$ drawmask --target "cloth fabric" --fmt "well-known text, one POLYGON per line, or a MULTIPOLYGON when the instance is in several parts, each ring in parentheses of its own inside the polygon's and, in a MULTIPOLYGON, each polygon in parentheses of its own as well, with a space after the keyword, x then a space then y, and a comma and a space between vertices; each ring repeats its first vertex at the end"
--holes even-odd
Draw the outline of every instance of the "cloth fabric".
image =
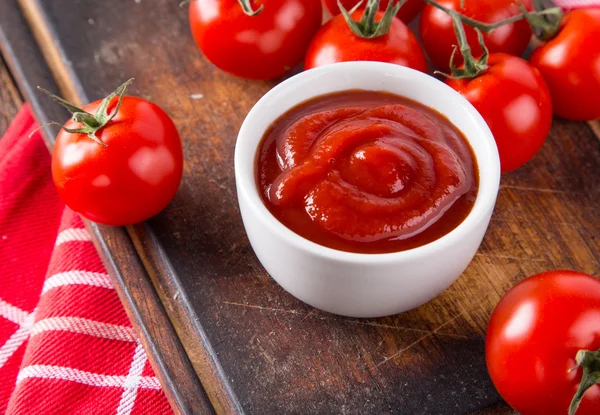
POLYGON ((558 6, 564 9, 572 9, 592 7, 600 7, 600 0, 555 0, 554 3, 558 6))
POLYGON ((50 171, 50 157, 39 133, 28 136, 36 126, 30 108, 25 104, 0 142, 0 412, 8 415, 109 414, 127 415, 132 414, 169 415, 173 413, 113 287, 80 217, 62 204, 53 186, 50 171))

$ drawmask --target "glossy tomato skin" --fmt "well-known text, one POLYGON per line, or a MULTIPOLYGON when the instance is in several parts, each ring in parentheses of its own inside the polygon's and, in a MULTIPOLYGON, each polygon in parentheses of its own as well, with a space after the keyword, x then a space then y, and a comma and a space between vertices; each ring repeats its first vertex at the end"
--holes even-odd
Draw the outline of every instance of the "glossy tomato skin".
MULTIPOLYGON (((443 11, 428 4, 423 10, 420 19, 420 33, 425 50, 430 58, 438 68, 448 72, 450 59, 454 48, 457 42, 450 16, 443 11)), ((519 4, 517 0, 465 0, 464 10, 460 8, 460 0, 439 0, 440 4, 450 9, 459 11, 467 16, 486 23, 493 23, 520 14, 515 6, 519 4)), ((504 26, 484 35, 485 43, 490 52, 500 52, 520 56, 524 53, 532 35, 531 29, 526 21, 522 20, 518 22, 504 26)), ((483 52, 478 42, 475 30, 465 24, 465 31, 468 42, 472 49, 474 56, 480 56, 483 52)), ((455 63, 458 67, 462 62, 462 57, 457 53, 455 63)), ((523 2, 529 7, 532 0, 528 0, 523 2)))
POLYGON ((257 0, 252 2, 255 8, 264 5, 263 11, 258 16, 248 16, 243 12, 238 0, 196 0, 190 3, 189 14, 190 27, 197 45, 207 59, 220 69, 237 76, 249 79, 264 80, 276 78, 284 74, 301 62, 311 39, 320 27, 322 20, 322 6, 320 0, 257 0))
MULTIPOLYGON (((502 299, 493 312, 488 328, 486 342, 486 361, 491 378, 502 397, 516 410, 523 415, 565 415, 582 377, 582 369, 570 371, 576 365, 575 356, 579 350, 597 351, 600 347, 600 280, 588 275, 572 271, 551 271, 528 278, 511 289, 502 299)), ((584 396, 577 415, 597 415, 600 411, 600 385, 594 385, 584 396)))
MULTIPOLYGON (((376 61, 392 63, 412 68, 427 73, 428 67, 424 53, 416 37, 401 20, 394 18, 389 33, 374 39, 364 39, 357 36, 353 33, 342 15, 338 15, 324 25, 314 37, 307 52, 305 60, 305 69, 310 69, 316 67, 339 62, 350 61, 376 61)), ((352 14, 352 18, 358 21, 362 17, 363 11, 358 10, 352 14)), ((384 13, 379 11, 376 16, 377 21, 381 19, 384 13)))
POLYGON ((530 62, 539 69, 547 82, 553 99, 554 113, 564 118, 577 121, 586 121, 600 118, 600 9, 582 9, 570 12, 564 18, 558 35, 535 50, 530 58, 530 62))
POLYGON ((505 54, 490 54, 489 67, 485 73, 472 80, 458 80, 448 79, 446 83, 470 101, 483 117, 493 133, 498 149, 503 173, 517 169, 531 159, 543 145, 551 127, 552 119, 552 104, 549 90, 543 78, 537 69, 521 58, 505 54))
MULTIPOLYGON (((401 8, 396 16, 407 24, 413 20, 423 8, 425 4, 422 0, 408 0, 401 8)), ((338 15, 340 11, 338 4, 338 0, 323 0, 327 8, 332 15, 338 15)), ((347 10, 351 10, 360 0, 342 0, 342 4, 347 10)), ((389 4, 389 0, 381 0, 379 8, 381 10, 385 10, 389 4)), ((363 7, 366 2, 363 2, 363 7)))
MULTIPOLYGON (((172 120, 160 107, 142 98, 126 96, 116 116, 95 135, 108 146, 103 147, 83 134, 72 134, 62 130, 57 136, 52 158, 52 177, 59 194, 68 206, 88 219, 101 224, 120 226, 141 222, 160 212, 173 198, 181 181, 183 169, 183 157, 180 137, 172 120)), ((95 101, 82 109, 94 114, 100 102, 95 101)), ((79 128, 80 124, 71 120, 64 125, 68 128, 79 128)), ((116 97, 108 108, 112 111, 116 103, 116 97)))

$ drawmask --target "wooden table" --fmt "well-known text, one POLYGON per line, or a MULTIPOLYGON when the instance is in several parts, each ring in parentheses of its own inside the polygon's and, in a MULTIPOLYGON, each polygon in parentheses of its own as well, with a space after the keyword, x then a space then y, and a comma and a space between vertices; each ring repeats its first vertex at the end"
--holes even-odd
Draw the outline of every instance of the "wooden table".
MULTIPOLYGON (((148 353, 176 413, 320 414, 512 414, 492 386, 484 362, 484 335, 488 318, 498 300, 511 286, 529 275, 549 269, 570 268, 596 275, 600 273, 600 166, 600 143, 591 125, 556 119, 546 145, 534 159, 519 171, 504 175, 494 218, 478 255, 462 277, 437 299, 415 310, 388 318, 361 320, 339 317, 311 308, 284 292, 266 273, 255 257, 243 230, 235 196, 233 154, 237 131, 250 107, 276 82, 250 82, 234 78, 217 70, 200 56, 189 33, 186 11, 170 0, 103 1, 95 0, 4 0, 0 5, 0 45, 23 97, 32 104, 40 122, 67 119, 67 115, 32 89, 38 83, 77 103, 101 98, 128 77, 137 78, 128 93, 152 99, 173 117, 182 135, 186 162, 183 183, 172 205, 147 223, 123 228, 111 228, 88 223, 98 249, 148 353)), ((7 75, 0 68, 1 129, 9 118, 13 93, 6 93, 7 75)), ((49 146, 56 130, 45 128, 49 146)))

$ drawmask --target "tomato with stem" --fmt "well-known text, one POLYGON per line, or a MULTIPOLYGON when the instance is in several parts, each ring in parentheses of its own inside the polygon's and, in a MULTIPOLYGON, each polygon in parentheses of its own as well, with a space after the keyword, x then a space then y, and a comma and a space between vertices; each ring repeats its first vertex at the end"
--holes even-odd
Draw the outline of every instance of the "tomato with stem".
MULTIPOLYGON (((425 5, 422 0, 408 0, 402 6, 398 12, 397 17, 407 24, 414 20, 415 18, 425 5)), ((348 9, 352 9, 356 4, 360 3, 360 0, 324 0, 325 5, 333 16, 340 14, 340 8, 338 3, 341 3, 342 7, 348 9)), ((390 1, 388 0, 382 0, 379 7, 380 10, 385 11, 390 1)))
MULTIPOLYGON (((419 30, 424 47, 429 57, 439 69, 446 71, 449 69, 449 61, 457 41, 453 29, 453 23, 448 11, 450 10, 458 12, 467 17, 483 23, 493 23, 516 17, 516 21, 506 23, 490 31, 484 35, 484 41, 490 52, 495 53, 500 52, 520 56, 524 53, 530 40, 532 33, 528 23, 520 17, 521 13, 519 9, 521 2, 517 0, 464 0, 464 4, 461 8, 461 0, 442 0, 435 2, 428 0, 424 0, 427 4, 421 13, 419 30)), ((465 31, 467 40, 472 49, 475 56, 480 56, 483 52, 478 42, 476 33, 473 28, 467 27, 465 31)), ((531 0, 523 1, 527 8, 531 6, 531 0)), ((462 63, 459 56, 457 64, 462 63)))
MULTIPOLYGON (((587 121, 600 118, 600 9, 579 9, 567 13, 554 29, 546 30, 549 25, 542 25, 542 37, 546 38, 546 42, 534 50, 529 61, 540 71, 548 84, 552 96, 554 113, 566 119, 577 121, 587 121)), ((536 20, 532 22, 534 26, 541 21, 536 20)))
POLYGON ((369 0, 364 10, 347 10, 342 7, 342 13, 325 24, 314 37, 307 52, 305 62, 305 69, 310 69, 316 67, 338 62, 351 61, 377 61, 397 64, 425 72, 428 68, 425 56, 415 36, 405 24, 395 16, 401 4, 397 3, 389 3, 385 12, 379 11, 379 0, 369 0))
POLYGON ((475 59, 468 43, 460 15, 451 10, 451 16, 462 55, 465 63, 459 68, 450 63, 452 73, 445 82, 472 103, 487 123, 494 136, 498 148, 502 173, 517 169, 531 159, 543 145, 550 130, 552 121, 552 103, 549 90, 543 78, 537 69, 521 58, 503 53, 495 53, 489 54, 481 32, 476 28, 481 48, 484 52, 480 59, 475 59))
POLYGON ((510 290, 501 300, 493 312, 488 326, 486 340, 486 362, 492 381, 506 402, 523 415, 597 415, 600 410, 600 332, 600 280, 587 274, 571 271, 550 271, 527 278, 510 290))
POLYGON ((283 75, 301 62, 312 38, 321 26, 322 18, 322 6, 320 0, 192 0, 189 5, 189 22, 196 43, 206 58, 221 70, 243 78, 261 80, 272 79, 283 75))
POLYGON ((183 174, 183 152, 179 134, 172 120, 160 107, 142 98, 124 95, 128 81, 104 99, 79 108, 56 96, 51 96, 73 113, 73 118, 66 122, 57 136, 52 155, 52 177, 58 192, 65 204, 91 221, 108 225, 127 225, 141 222, 159 213, 172 200, 178 189, 183 174))

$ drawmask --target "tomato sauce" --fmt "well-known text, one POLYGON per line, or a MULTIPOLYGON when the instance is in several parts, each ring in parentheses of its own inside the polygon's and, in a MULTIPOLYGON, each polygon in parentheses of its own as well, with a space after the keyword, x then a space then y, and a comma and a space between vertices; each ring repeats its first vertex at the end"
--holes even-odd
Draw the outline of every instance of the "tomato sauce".
POLYGON ((358 253, 386 253, 402 251, 424 245, 438 239, 455 228, 467 217, 475 202, 479 181, 478 168, 472 150, 461 132, 440 114, 420 104, 402 97, 382 92, 352 90, 318 97, 294 107, 283 115, 266 131, 258 150, 256 166, 256 180, 264 203, 271 213, 288 228, 305 238, 321 245, 339 250, 358 253))

